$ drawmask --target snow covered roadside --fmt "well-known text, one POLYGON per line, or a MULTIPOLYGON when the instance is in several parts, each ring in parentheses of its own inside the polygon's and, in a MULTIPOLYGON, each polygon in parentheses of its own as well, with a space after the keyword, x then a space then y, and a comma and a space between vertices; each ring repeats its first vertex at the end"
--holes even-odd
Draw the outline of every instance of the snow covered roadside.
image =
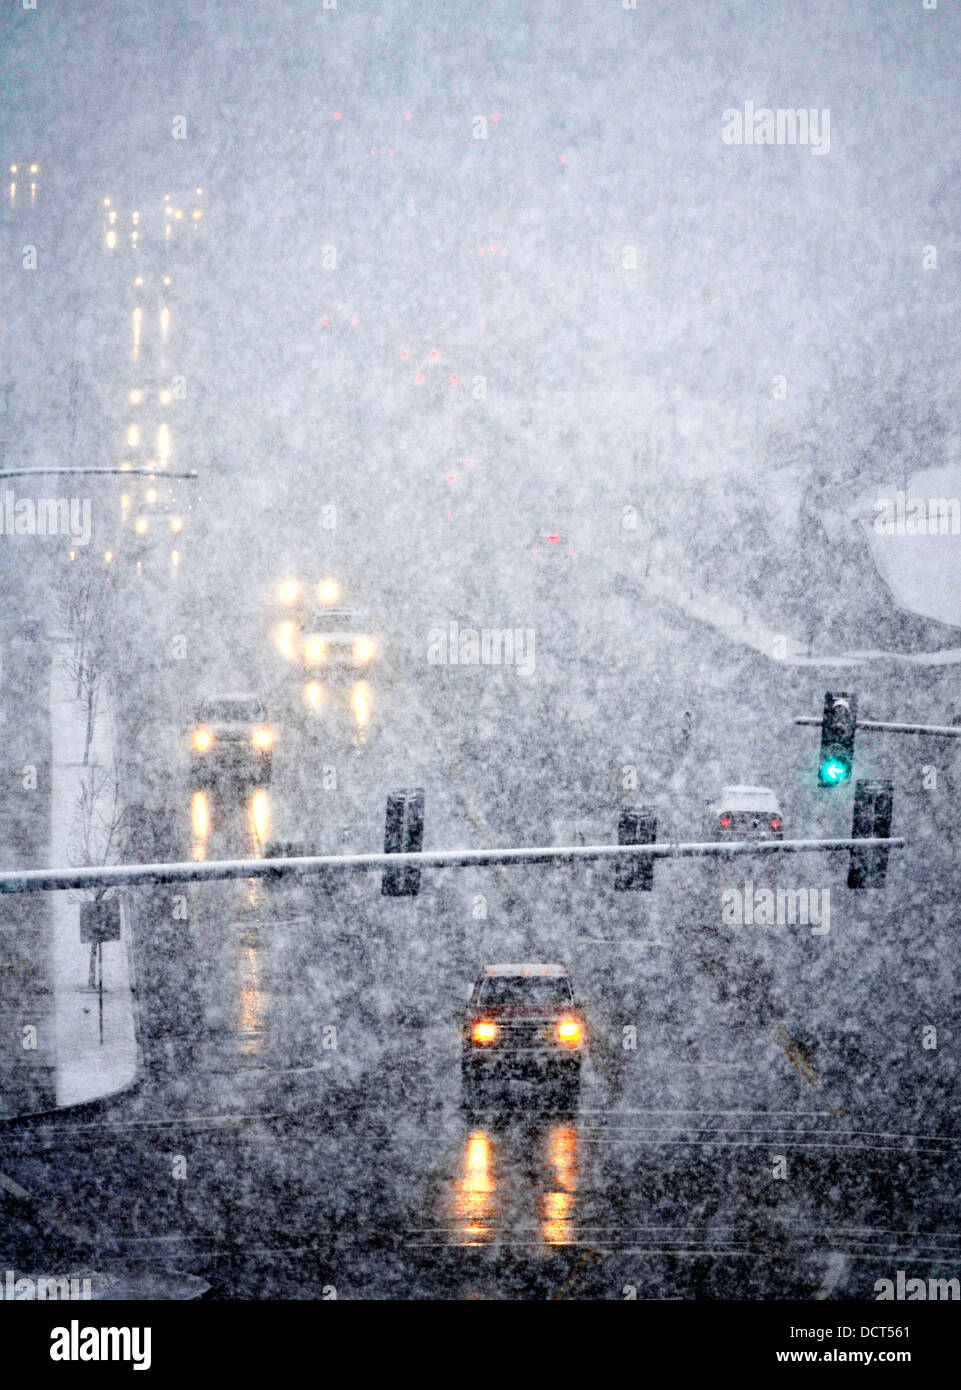
POLYGON ((961 627, 961 465, 956 464, 923 470, 911 475, 902 488, 894 484, 871 488, 858 498, 849 513, 862 527, 874 564, 898 607, 939 622, 961 627))
MULTIPOLYGON (((925 666, 961 664, 961 647, 931 652, 909 654, 876 650, 861 650, 808 655, 806 643, 788 634, 771 629, 739 605, 722 596, 691 592, 691 587, 685 580, 679 568, 673 571, 652 572, 643 583, 647 592, 679 609, 688 616, 712 627, 731 641, 750 647, 771 659, 788 665, 818 667, 858 667, 878 660, 925 666)), ((961 601, 955 622, 961 627, 961 601)))
MULTIPOLYGON (((103 1043, 100 1038, 98 993, 87 988, 91 946, 80 942, 79 905, 73 893, 52 893, 52 978, 54 998, 55 1088, 57 1106, 77 1105, 96 1100, 128 1087, 137 1079, 139 1068, 127 915, 122 912, 122 940, 103 944, 103 1043)), ((51 666, 50 697, 52 758, 51 864, 68 865, 77 858, 74 844, 77 809, 88 769, 82 764, 86 724, 68 672, 69 640, 54 642, 51 666)), ((102 696, 88 761, 104 769, 113 769, 113 720, 108 701, 102 696)))

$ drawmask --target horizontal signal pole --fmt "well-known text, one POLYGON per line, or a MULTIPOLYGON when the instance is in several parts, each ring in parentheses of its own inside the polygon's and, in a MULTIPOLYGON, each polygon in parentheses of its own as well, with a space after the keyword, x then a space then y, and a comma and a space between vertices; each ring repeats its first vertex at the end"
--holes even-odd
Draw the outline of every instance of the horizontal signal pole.
POLYGON ((719 857, 902 848, 906 845, 903 838, 862 838, 819 840, 774 840, 462 850, 452 850, 211 861, 202 864, 194 861, 64 869, 0 871, 0 894, 107 888, 141 885, 275 877, 378 870, 565 864, 614 860, 719 857))
POLYGON ((93 475, 125 475, 159 477, 182 479, 196 479, 200 476, 196 470, 178 471, 145 467, 95 466, 69 466, 41 467, 27 467, 0 470, 0 479, 28 476, 51 476, 63 474, 88 476, 93 475))
MULTIPOLYGON (((910 734, 927 735, 941 737, 961 737, 961 726, 942 726, 863 720, 858 719, 856 726, 858 732, 866 730, 910 734)), ((822 727, 822 717, 799 716, 794 719, 795 725, 822 727)))

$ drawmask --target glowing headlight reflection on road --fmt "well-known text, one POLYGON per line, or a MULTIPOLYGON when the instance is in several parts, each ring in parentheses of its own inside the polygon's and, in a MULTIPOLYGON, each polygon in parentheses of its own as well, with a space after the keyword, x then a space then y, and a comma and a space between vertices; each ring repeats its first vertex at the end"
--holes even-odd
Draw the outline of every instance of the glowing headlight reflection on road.
POLYGON ((193 848, 193 859, 198 860, 205 860, 207 851, 207 843, 210 831, 210 813, 207 795, 203 790, 198 790, 193 793, 191 801, 191 824, 194 843, 193 848))
POLYGON ((268 793, 262 789, 258 789, 251 799, 249 814, 251 834, 254 850, 258 858, 263 852, 263 848, 270 835, 270 809, 268 793))
POLYGON ((542 1195, 541 1236, 548 1245, 569 1244, 573 1236, 574 1195, 578 1180, 578 1147, 576 1130, 569 1125, 557 1125, 552 1130, 549 1141, 549 1160, 553 1173, 552 1189, 542 1195))
POLYGON ((365 729, 370 720, 372 709, 372 695, 370 685, 365 681, 357 681, 350 691, 350 705, 355 721, 360 729, 365 729))
POLYGON ((497 1185, 494 1170, 494 1154, 492 1142, 486 1131, 477 1128, 468 1135, 464 1148, 461 1175, 455 1185, 453 1197, 453 1215, 459 1238, 463 1244, 475 1245, 490 1240, 497 1206, 497 1185))

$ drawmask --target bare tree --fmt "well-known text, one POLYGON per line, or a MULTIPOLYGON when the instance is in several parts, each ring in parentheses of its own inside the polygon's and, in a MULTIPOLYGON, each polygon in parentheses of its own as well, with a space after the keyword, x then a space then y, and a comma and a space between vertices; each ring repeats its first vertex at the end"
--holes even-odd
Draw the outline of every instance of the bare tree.
MULTIPOLYGON (((80 793, 74 811, 70 840, 70 855, 73 862, 88 866, 103 866, 118 862, 127 825, 127 815, 120 798, 119 783, 115 772, 92 764, 82 776, 80 793)), ((91 944, 88 985, 93 988, 96 982, 97 945, 91 944)), ((94 891, 93 901, 99 903, 108 896, 110 889, 101 888, 94 891)))
POLYGON ((83 703, 86 723, 83 763, 87 765, 94 732, 99 698, 108 664, 108 643, 116 607, 116 589, 112 567, 85 562, 78 574, 72 567, 68 574, 71 581, 61 594, 60 615, 73 640, 72 650, 67 663, 68 672, 74 684, 76 697, 83 703))

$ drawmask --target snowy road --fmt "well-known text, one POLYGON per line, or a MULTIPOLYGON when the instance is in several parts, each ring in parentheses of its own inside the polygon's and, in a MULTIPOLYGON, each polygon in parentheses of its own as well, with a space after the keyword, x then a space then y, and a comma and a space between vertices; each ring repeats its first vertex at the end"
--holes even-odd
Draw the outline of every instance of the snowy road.
MULTIPOLYGON (((944 761, 937 789, 921 794, 917 748, 886 753, 897 786, 895 830, 910 842, 883 895, 848 893, 844 858, 777 866, 777 885, 832 889, 832 929, 721 929, 721 888, 774 878, 770 865, 737 872, 659 864, 654 894, 614 894, 606 872, 521 870, 428 875, 416 900, 382 899, 375 877, 326 891, 239 883, 195 887, 177 912, 173 890, 137 891, 132 900, 147 1083, 139 1095, 84 1121, 12 1138, 5 1171, 90 1231, 99 1265, 138 1259, 200 1275, 221 1295, 316 1294, 331 1285, 343 1296, 495 1295, 624 1297, 732 1295, 749 1276, 757 1296, 869 1296, 877 1262, 952 1261, 960 1237, 949 1195, 959 1173, 957 1148, 942 1127, 957 1098, 943 1085, 943 1052, 922 1050, 921 1027, 935 1022, 947 1051, 954 998, 947 871, 955 841, 947 820, 953 780, 949 749, 924 755, 944 761), (529 1101, 469 1118, 460 1111, 458 1020, 465 982, 490 958, 563 959, 570 967, 595 1037, 578 1115, 533 1114, 529 1101)), ((803 834, 845 834, 851 801, 829 801, 810 785, 814 735, 790 726, 793 714, 816 708, 822 673, 788 671, 663 608, 647 608, 642 627, 624 598, 583 619, 562 591, 537 615, 541 657, 532 676, 404 662, 376 693, 381 720, 365 746, 335 735, 295 742, 280 756, 266 803, 213 801, 199 827, 183 784, 168 776, 164 796, 184 855, 252 854, 270 834, 336 841, 345 827, 375 848, 389 787, 425 786, 428 845, 536 842, 555 820, 585 816, 613 829, 627 766, 659 809, 662 837, 688 831, 711 784, 745 774, 779 788, 787 823, 803 834), (693 735, 685 746, 668 716, 691 708, 693 735), (773 712, 769 723, 745 717, 761 702, 773 712), (323 788, 323 768, 333 766, 337 789, 323 788)), ((859 688, 878 713, 904 707, 903 674, 895 667, 865 674, 859 688)), ((148 737, 144 749, 162 785, 166 750, 148 737)), ((922 709, 942 698, 938 673, 930 673, 922 709)), ((882 752, 863 741, 865 772, 882 752)), ((150 709, 159 721, 165 697, 158 685, 150 709)))

